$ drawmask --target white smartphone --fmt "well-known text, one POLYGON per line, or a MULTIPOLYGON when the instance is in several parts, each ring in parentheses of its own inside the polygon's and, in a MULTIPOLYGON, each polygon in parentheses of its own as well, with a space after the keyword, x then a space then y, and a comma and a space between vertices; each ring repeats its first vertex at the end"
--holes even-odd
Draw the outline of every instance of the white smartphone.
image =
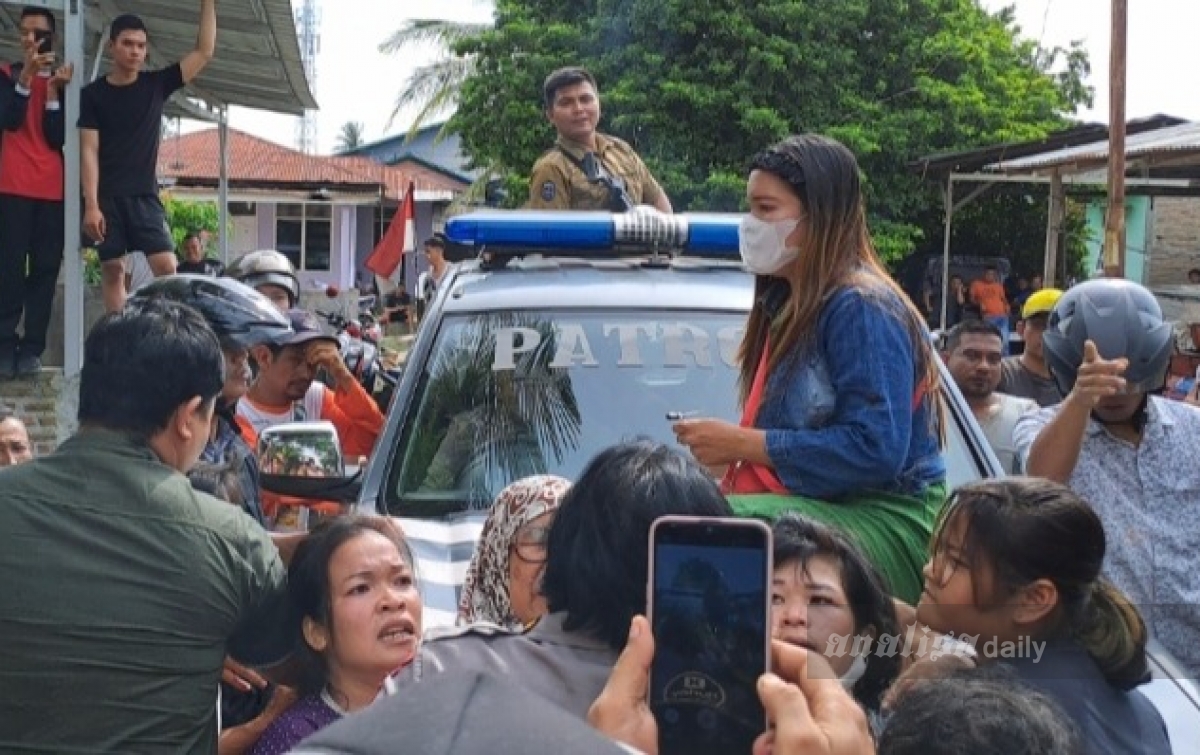
POLYGON ((749 519, 662 517, 651 527, 648 590, 649 617, 657 646, 650 681, 650 706, 659 727, 659 755, 744 755, 750 753, 754 742, 766 729, 767 719, 756 690, 758 678, 769 669, 772 560, 772 534, 766 523, 749 519))

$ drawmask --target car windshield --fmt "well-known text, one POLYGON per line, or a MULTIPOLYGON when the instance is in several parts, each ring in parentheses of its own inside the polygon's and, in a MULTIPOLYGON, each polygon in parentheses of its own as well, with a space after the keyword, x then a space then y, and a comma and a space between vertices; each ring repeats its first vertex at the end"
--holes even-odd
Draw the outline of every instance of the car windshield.
POLYGON ((597 451, 636 435, 674 444, 668 412, 736 420, 736 352, 742 336, 745 313, 663 310, 573 311, 507 312, 447 316, 441 323, 431 355, 425 364, 401 434, 399 463, 392 464, 388 489, 388 512, 397 516, 430 517, 486 508, 505 485, 528 474, 553 473, 574 480, 597 451))

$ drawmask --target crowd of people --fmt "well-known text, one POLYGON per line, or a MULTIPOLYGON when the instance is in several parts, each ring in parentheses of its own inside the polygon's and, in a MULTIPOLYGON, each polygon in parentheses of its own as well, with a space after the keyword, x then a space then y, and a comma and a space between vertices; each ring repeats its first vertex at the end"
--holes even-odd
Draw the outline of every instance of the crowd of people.
MULTIPOLYGON (((443 752, 659 752, 648 682, 657 641, 646 619, 650 528, 661 516, 764 518, 773 527, 772 662, 754 687, 768 716, 755 755, 893 753, 1169 753, 1167 725, 1139 688, 1149 680, 1147 642, 1156 638, 1193 674, 1200 666, 1190 504, 1200 503, 1195 445, 1200 409, 1153 395, 1165 381, 1170 328, 1148 291, 1128 281, 1091 280, 1056 297, 1036 292, 1024 302, 1028 348, 1014 363, 1003 360, 1008 311, 956 326, 939 356, 919 309, 885 272, 867 230, 858 162, 847 148, 828 137, 801 134, 762 151, 751 162, 739 252, 755 279, 755 297, 740 348, 739 423, 693 416, 674 422, 677 447, 636 438, 599 451, 575 481, 544 475, 515 480, 495 499, 467 572, 457 627, 426 632, 414 550, 393 520, 339 513, 307 532, 272 532, 282 510, 297 503, 259 490, 256 435, 281 423, 328 418, 349 457, 372 455, 384 419, 299 299, 296 273, 278 252, 257 252, 233 262, 224 275, 166 274, 127 298, 105 266, 107 313, 85 340, 76 434, 51 454, 26 461, 17 423, 0 419, 0 457, 22 462, 0 470, 0 751, 306 753, 391 752, 400 747, 443 752), (987 434, 1013 476, 947 489, 940 358, 978 415, 1008 429, 1007 445, 987 434), (1005 373, 1011 390, 1029 392, 1018 402, 996 397, 1005 373)), ((212 56, 214 1, 204 0, 196 56, 153 77, 138 75, 145 31, 126 20, 110 36, 117 75, 93 89, 80 125, 93 132, 85 223, 104 240, 106 266, 130 248, 157 249, 154 208, 136 172, 116 167, 115 146, 140 127, 143 110, 113 105, 135 96, 152 111, 212 56)), ((530 201, 552 207, 611 201, 612 186, 666 212, 671 202, 628 144, 599 134, 596 80, 580 69, 564 69, 547 79, 543 102, 560 140, 535 169, 530 201), (610 181, 580 183, 599 163, 610 181)))

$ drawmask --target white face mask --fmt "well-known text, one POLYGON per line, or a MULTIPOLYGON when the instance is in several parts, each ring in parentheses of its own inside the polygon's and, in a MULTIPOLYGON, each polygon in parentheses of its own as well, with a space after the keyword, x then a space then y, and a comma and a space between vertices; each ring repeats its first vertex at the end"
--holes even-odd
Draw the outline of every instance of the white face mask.
POLYGON ((789 263, 798 257, 799 249, 787 247, 786 240, 799 224, 799 219, 786 219, 774 221, 763 221, 748 213, 741 221, 739 232, 740 252, 742 259, 751 272, 760 275, 772 275, 780 271, 789 263))
POLYGON ((840 681, 844 689, 848 692, 852 692, 854 686, 863 676, 867 669, 867 663, 865 659, 862 655, 856 655, 849 669, 840 677, 840 681))

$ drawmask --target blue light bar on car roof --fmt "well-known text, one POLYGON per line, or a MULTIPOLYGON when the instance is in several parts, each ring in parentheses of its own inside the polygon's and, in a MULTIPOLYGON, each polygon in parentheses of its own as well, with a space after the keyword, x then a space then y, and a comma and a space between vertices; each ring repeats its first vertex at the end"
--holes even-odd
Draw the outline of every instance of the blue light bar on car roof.
POLYGON ((455 243, 498 250, 575 254, 595 251, 599 257, 623 253, 680 252, 688 256, 734 258, 739 256, 738 229, 742 216, 735 214, 703 213, 665 214, 645 207, 626 213, 568 211, 478 211, 450 219, 445 228, 446 238, 455 243))

